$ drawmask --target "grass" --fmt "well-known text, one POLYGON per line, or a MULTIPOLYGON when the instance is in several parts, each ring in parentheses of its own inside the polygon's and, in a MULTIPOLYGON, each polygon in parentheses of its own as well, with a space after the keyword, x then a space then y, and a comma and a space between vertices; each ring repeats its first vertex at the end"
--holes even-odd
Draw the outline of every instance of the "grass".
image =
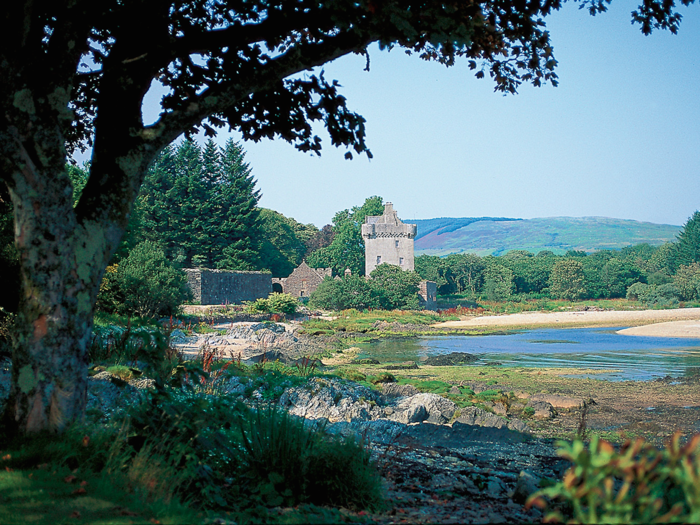
POLYGON ((165 501, 157 499, 149 501, 129 489, 125 480, 115 476, 106 476, 102 473, 76 472, 65 467, 49 465, 45 468, 37 468, 18 471, 0 471, 0 522, 4 524, 25 523, 53 525, 83 523, 131 524, 136 523, 193 523, 202 521, 202 514, 175 500, 165 501))
POLYGON ((348 310, 339 313, 336 319, 330 320, 311 319, 302 323, 304 331, 309 334, 316 335, 327 333, 342 332, 365 333, 379 330, 373 326, 378 322, 408 324, 413 325, 428 326, 435 323, 448 320, 457 320, 459 316, 442 316, 436 312, 426 311, 391 311, 377 310, 365 312, 360 312, 356 310, 348 310))

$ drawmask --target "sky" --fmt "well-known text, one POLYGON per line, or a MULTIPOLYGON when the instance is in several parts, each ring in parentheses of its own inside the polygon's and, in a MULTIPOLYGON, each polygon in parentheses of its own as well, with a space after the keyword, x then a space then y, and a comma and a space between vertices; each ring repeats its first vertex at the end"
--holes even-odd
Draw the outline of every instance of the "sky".
MULTIPOLYGON (((324 67, 326 78, 339 80, 350 108, 367 118, 367 140, 374 159, 356 155, 352 161, 344 160, 345 149, 334 149, 323 129, 318 130, 325 146, 321 157, 300 152, 282 140, 242 143, 262 195, 260 204, 306 224, 327 225, 338 210, 362 204, 367 196, 379 195, 392 203, 402 219, 489 216, 526 218, 560 216, 601 216, 680 225, 700 206, 700 5, 679 9, 684 18, 677 36, 660 30, 647 37, 629 21, 635 2, 614 1, 607 13, 592 17, 573 3, 547 19, 558 67, 559 87, 521 87, 517 96, 495 93, 490 79, 476 79, 464 60, 451 68, 407 56, 399 48, 387 53, 371 47, 371 71, 364 71, 365 57, 346 56, 324 67)), ((144 103, 144 121, 154 120, 160 92, 155 88, 144 103)), ((236 132, 221 132, 216 140, 223 145, 229 138, 241 140, 236 132)))

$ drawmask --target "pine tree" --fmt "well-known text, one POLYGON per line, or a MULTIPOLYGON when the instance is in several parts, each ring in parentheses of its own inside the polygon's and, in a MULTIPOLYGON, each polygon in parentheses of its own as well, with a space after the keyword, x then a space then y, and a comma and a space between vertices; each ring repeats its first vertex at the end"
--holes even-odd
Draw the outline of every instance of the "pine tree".
POLYGON ((244 270, 258 269, 261 265, 258 252, 262 236, 260 231, 258 202, 261 196, 260 191, 255 188, 256 182, 252 175, 250 165, 244 161, 245 153, 241 145, 229 139, 223 150, 221 158, 221 181, 213 198, 219 208, 221 220, 217 226, 220 236, 220 249, 215 265, 220 268, 244 270))
POLYGON ((696 211, 688 220, 682 229, 678 236, 678 240, 675 261, 677 268, 682 265, 689 265, 695 262, 700 262, 700 211, 696 211))

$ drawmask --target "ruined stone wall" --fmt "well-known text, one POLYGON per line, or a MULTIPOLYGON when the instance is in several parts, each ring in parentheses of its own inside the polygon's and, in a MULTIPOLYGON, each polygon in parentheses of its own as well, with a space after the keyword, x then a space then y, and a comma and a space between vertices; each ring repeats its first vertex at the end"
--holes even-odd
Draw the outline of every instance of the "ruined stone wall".
POLYGON ((186 269, 187 279, 195 301, 203 305, 226 304, 239 304, 244 301, 253 301, 259 298, 267 298, 272 290, 272 279, 270 273, 202 269, 186 269))
POLYGON ((418 293, 421 306, 427 310, 437 310, 437 287, 435 282, 429 281, 421 281, 419 284, 419 289, 418 293))

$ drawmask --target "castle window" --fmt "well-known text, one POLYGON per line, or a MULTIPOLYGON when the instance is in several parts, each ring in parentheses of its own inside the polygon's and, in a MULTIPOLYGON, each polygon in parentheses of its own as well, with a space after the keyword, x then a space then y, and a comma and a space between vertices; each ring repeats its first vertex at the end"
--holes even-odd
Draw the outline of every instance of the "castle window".
POLYGON ((395 240, 395 247, 398 248, 399 246, 399 240, 395 240))
POLYGON ((381 256, 377 256, 377 264, 381 264, 381 256))
POLYGON ((404 264, 404 259, 405 258, 401 257, 399 259, 399 264, 402 265, 404 264))

